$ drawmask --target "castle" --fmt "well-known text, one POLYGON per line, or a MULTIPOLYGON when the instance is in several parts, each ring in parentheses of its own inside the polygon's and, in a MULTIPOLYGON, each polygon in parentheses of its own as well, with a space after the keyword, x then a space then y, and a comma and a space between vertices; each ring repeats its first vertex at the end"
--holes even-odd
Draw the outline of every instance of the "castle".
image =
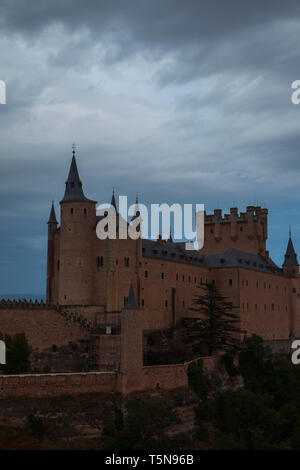
MULTIPOLYGON (((267 222, 268 210, 260 207, 249 206, 245 213, 238 214, 237 208, 231 208, 230 213, 223 216, 221 210, 215 210, 213 215, 205 215, 205 231, 204 246, 201 251, 186 251, 183 243, 175 243, 171 240, 124 239, 110 240, 97 239, 95 228, 97 223, 96 202, 85 197, 73 154, 64 196, 60 203, 60 228, 57 221, 53 204, 48 223, 47 296, 47 303, 79 308, 88 319, 101 323, 106 318, 105 327, 114 327, 119 313, 126 304, 130 283, 133 283, 137 304, 143 311, 143 330, 174 328, 181 318, 190 316, 191 301, 200 282, 215 282, 221 292, 239 308, 241 327, 250 335, 255 332, 267 340, 281 340, 300 335, 299 267, 291 236, 289 240, 282 269, 277 267, 270 257, 266 247, 268 232, 267 222)), ((116 207, 114 195, 111 203, 116 207)))
MULTIPOLYGON (((185 251, 185 244, 159 238, 155 241, 146 239, 110 239, 100 240, 96 235, 96 226, 99 218, 96 214, 96 201, 87 198, 84 194, 73 149, 73 155, 63 197, 60 203, 60 226, 57 220, 53 202, 48 223, 47 279, 47 304, 6 301, 0 301, 0 332, 7 333, 25 332, 36 355, 53 347, 62 348, 69 344, 84 344, 89 342, 92 352, 88 369, 118 376, 118 390, 127 391, 158 385, 173 388, 186 381, 186 366, 159 366, 152 368, 143 366, 143 333, 175 328, 182 318, 191 316, 191 302, 201 282, 214 282, 219 289, 237 308, 240 318, 240 326, 249 336, 254 332, 269 342, 288 342, 292 338, 300 336, 300 289, 299 266, 290 234, 282 268, 278 267, 271 259, 266 248, 268 233, 268 210, 260 207, 248 206, 245 212, 238 213, 238 208, 231 208, 230 213, 223 216, 221 210, 215 210, 213 215, 205 215, 205 232, 204 247, 199 251, 185 251)), ((114 194, 111 203, 117 209, 114 194)))

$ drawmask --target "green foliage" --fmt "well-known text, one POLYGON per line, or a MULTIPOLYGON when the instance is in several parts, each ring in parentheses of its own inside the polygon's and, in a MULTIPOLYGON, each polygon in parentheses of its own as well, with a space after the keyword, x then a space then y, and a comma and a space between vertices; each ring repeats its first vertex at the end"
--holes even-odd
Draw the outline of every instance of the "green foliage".
POLYGON ((216 430, 216 449, 224 449, 287 450, 291 449, 300 450, 300 370, 294 367, 282 356, 279 360, 274 358, 269 349, 265 348, 260 337, 254 335, 247 340, 239 356, 239 368, 243 376, 245 388, 237 390, 228 390, 220 392, 211 406, 214 411, 213 419, 216 430))
POLYGON ((209 391, 209 381, 203 377, 203 361, 204 360, 200 359, 191 363, 188 367, 188 377, 189 385, 200 398, 205 399, 209 391))
POLYGON ((203 442, 208 442, 209 440, 209 433, 207 425, 200 423, 197 427, 196 434, 198 439, 203 442))
MULTIPOLYGON (((19 374, 27 372, 30 368, 30 363, 29 359, 31 351, 26 337, 24 333, 18 333, 12 336, 5 335, 4 339, 6 346, 6 364, 2 366, 2 368, 6 374, 19 374)), ((3 335, 0 333, 0 339, 3 339, 3 335)))
POLYGON ((201 421, 208 422, 212 417, 212 415, 210 407, 208 400, 202 400, 195 409, 195 414, 197 422, 203 422, 201 421))
MULTIPOLYGON (((131 398, 126 403, 126 412, 122 415, 122 419, 116 418, 116 414, 114 422, 110 429, 106 429, 103 446, 103 450, 169 450, 182 448, 190 443, 189 437, 185 435, 177 435, 171 438, 165 433, 165 429, 172 424, 178 422, 176 416, 161 403, 145 401, 139 398, 131 398)), ((116 408, 115 413, 121 413, 116 408)))
POLYGON ((230 377, 234 377, 238 375, 239 371, 237 367, 234 364, 234 358, 235 356, 233 352, 228 352, 222 356, 222 359, 223 361, 227 372, 230 377))
POLYGON ((194 354, 202 354, 204 350, 210 356, 215 350, 230 351, 238 349, 240 342, 239 340, 241 332, 239 325, 239 315, 233 313, 234 308, 231 302, 228 302, 225 297, 221 295, 215 284, 211 283, 203 283, 197 287, 202 290, 201 294, 195 296, 192 302, 192 306, 190 309, 198 314, 196 318, 188 318, 184 319, 183 324, 189 332, 185 341, 191 343, 194 354))
POLYGON ((27 418, 27 426, 29 429, 32 435, 40 439, 42 439, 45 434, 46 430, 45 429, 45 425, 44 420, 40 417, 36 415, 29 415, 27 418))

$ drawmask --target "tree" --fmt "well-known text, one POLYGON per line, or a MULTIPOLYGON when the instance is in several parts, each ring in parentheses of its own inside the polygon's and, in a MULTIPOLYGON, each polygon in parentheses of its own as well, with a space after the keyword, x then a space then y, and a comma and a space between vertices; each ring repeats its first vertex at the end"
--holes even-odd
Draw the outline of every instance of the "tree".
POLYGON ((202 354, 204 349, 210 357, 215 350, 230 351, 236 349, 240 343, 240 336, 242 331, 239 327, 239 315, 233 313, 234 308, 231 302, 228 302, 225 297, 221 295, 214 283, 203 283, 198 286, 203 292, 202 294, 197 294, 193 300, 191 310, 200 314, 195 318, 186 318, 183 323, 187 327, 188 335, 185 342, 192 342, 193 353, 202 354))
POLYGON ((104 437, 103 450, 176 450, 184 448, 192 443, 188 435, 178 434, 172 437, 167 434, 166 429, 171 425, 180 422, 176 415, 161 402, 149 400, 150 399, 143 400, 140 398, 134 397, 127 400, 124 414, 115 408, 115 413, 118 412, 115 416, 114 422, 111 427, 107 429, 104 437))
MULTIPOLYGON (((5 334, 6 354, 6 363, 3 367, 5 374, 20 374, 26 372, 30 369, 30 363, 29 359, 31 351, 31 349, 27 341, 27 339, 24 333, 18 333, 12 336, 5 334)), ((0 334, 0 340, 4 336, 0 334)))

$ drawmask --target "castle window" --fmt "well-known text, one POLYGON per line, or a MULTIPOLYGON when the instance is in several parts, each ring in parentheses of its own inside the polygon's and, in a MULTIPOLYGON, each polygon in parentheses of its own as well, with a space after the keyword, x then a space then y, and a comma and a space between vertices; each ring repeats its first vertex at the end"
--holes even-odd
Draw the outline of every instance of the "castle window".
POLYGON ((185 302, 183 300, 182 305, 182 307, 185 307, 185 302))
POLYGON ((294 293, 296 293, 296 288, 293 288, 292 291, 294 293))
POLYGON ((144 273, 144 276, 147 280, 148 276, 148 272, 147 269, 144 273))
POLYGON ((164 272, 162 272, 161 274, 161 278, 163 281, 164 277, 164 272))
POLYGON ((188 280, 190 283, 191 281, 191 277, 189 275, 188 280))
POLYGON ((257 312, 257 304, 255 304, 255 309, 257 312))
POLYGON ((258 289, 259 285, 258 281, 256 281, 256 282, 256 286, 258 289))
POLYGON ((70 210, 71 215, 73 215, 74 211, 72 207, 70 210))
POLYGON ((57 269, 59 272, 60 264, 60 260, 57 260, 57 269))
POLYGON ((143 298, 141 304, 142 302, 142 306, 144 306, 144 300, 143 298))
POLYGON ((213 278, 212 283, 212 285, 215 285, 215 280, 213 278))
POLYGON ((266 304, 264 304, 264 311, 266 311, 266 304))
POLYGON ((168 300, 165 300, 165 307, 168 307, 168 300))
POLYGON ((232 286, 232 279, 229 279, 229 286, 232 286))
POLYGON ((110 335, 112 331, 110 330, 112 330, 111 326, 106 326, 106 334, 109 334, 110 335))
POLYGON ((274 311, 274 304, 272 302, 271 307, 272 311, 274 311))
POLYGON ((182 281, 186 280, 185 279, 185 276, 183 274, 182 276, 182 281))
POLYGON ((178 272, 176 275, 176 281, 178 281, 178 272))
POLYGON ((118 259, 116 259, 116 265, 118 265, 118 259))
POLYGON ((246 280, 246 286, 248 286, 248 280, 246 280))
POLYGON ((264 287, 266 290, 266 283, 264 283, 264 287))
POLYGON ((242 280, 242 286, 244 286, 244 280, 242 280))
POLYGON ((99 268, 103 267, 104 262, 103 260, 103 256, 99 257, 98 255, 97 260, 97 267, 99 268))
POLYGON ((129 257, 124 257, 124 266, 129 267, 129 257))
POLYGON ((214 233, 213 229, 211 229, 210 232, 212 235, 214 233))
POLYGON ((84 215, 87 215, 87 210, 88 209, 84 208, 84 215))
POLYGON ((243 231, 243 226, 240 226, 240 231, 243 231))
POLYGON ((195 276, 194 281, 195 285, 197 282, 197 278, 195 276))

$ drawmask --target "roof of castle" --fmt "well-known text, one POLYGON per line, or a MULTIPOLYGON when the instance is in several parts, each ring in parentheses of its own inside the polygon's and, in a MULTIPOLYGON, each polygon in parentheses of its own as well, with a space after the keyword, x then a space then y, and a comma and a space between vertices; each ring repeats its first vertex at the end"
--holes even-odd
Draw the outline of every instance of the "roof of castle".
POLYGON ((75 151, 73 149, 73 154, 69 172, 67 181, 66 182, 65 194, 61 202, 72 201, 88 201, 95 202, 85 197, 82 187, 82 183, 79 177, 75 155, 75 151))
POLYGON ((297 258, 296 252, 295 252, 292 240, 290 234, 284 261, 283 265, 286 266, 292 266, 299 265, 297 258))
POLYGON ((132 281, 130 285, 130 286, 128 299, 125 307, 123 308, 129 310, 139 309, 139 308, 136 303, 133 286, 132 281))
POLYGON ((57 225, 57 221, 55 211, 54 204, 52 200, 52 205, 51 207, 49 219, 47 223, 49 224, 50 223, 56 223, 57 225))
POLYGON ((145 239, 142 242, 142 248, 143 256, 146 257, 161 259, 210 268, 239 267, 278 274, 282 273, 281 269, 270 259, 267 259, 260 255, 246 252, 233 248, 228 248, 224 253, 216 254, 202 254, 195 250, 185 250, 185 243, 175 243, 170 240, 166 242, 159 243, 156 241, 145 239))

